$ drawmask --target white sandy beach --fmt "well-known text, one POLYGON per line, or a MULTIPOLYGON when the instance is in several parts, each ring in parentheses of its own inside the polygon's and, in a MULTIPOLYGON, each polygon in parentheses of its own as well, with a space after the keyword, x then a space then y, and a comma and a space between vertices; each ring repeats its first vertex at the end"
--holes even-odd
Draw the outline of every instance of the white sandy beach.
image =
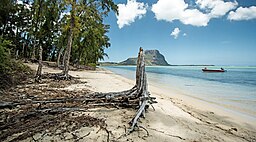
MULTIPOLYGON (((247 141, 256 141, 256 124, 254 121, 238 117, 234 114, 228 113, 224 110, 219 110, 219 108, 215 106, 183 95, 176 91, 170 92, 155 86, 150 83, 149 88, 151 95, 157 98, 157 104, 153 104, 154 108, 150 107, 145 119, 141 118, 140 125, 149 131, 149 137, 143 129, 134 132, 129 135, 124 135, 129 126, 128 124, 136 111, 131 109, 113 109, 103 108, 98 111, 92 112, 88 112, 88 115, 100 117, 106 119, 107 129, 111 131, 110 141, 167 141, 228 141, 232 142, 247 141)), ((79 78, 88 83, 78 84, 72 84, 64 89, 75 90, 88 89, 97 92, 114 92, 131 89, 134 85, 135 81, 123 77, 103 69, 99 69, 96 71, 70 71, 71 75, 79 78)), ((102 131, 98 131, 98 128, 93 128, 84 127, 81 129, 76 131, 77 134, 84 135, 89 133, 90 134, 79 141, 106 141, 107 134, 102 131)), ((42 72, 47 73, 60 72, 60 70, 44 67, 42 72)), ((57 141, 60 139, 56 136, 47 136, 42 141, 52 140, 57 141)), ((28 64, 31 68, 36 69, 36 65, 28 64)))

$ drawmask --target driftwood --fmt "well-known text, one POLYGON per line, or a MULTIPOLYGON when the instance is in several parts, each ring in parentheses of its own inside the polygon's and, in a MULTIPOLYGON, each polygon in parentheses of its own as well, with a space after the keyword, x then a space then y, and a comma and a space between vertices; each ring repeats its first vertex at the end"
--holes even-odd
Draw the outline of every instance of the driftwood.
POLYGON ((131 128, 130 126, 129 133, 135 130, 135 127, 140 128, 142 128, 138 125, 138 121, 141 116, 145 118, 145 113, 150 104, 155 103, 157 103, 154 97, 150 97, 150 93, 148 91, 148 87, 146 75, 145 70, 145 64, 143 50, 141 47, 140 50, 138 54, 137 66, 136 73, 136 82, 135 86, 131 89, 126 91, 119 92, 105 93, 96 93, 90 97, 92 98, 96 98, 102 100, 96 103, 98 103, 102 101, 106 103, 111 103, 120 106, 120 102, 122 102, 121 105, 126 107, 130 106, 134 106, 138 109, 136 114, 130 122, 131 128))
POLYGON ((143 50, 141 47, 138 56, 137 62, 136 75, 136 85, 135 85, 137 90, 136 97, 139 98, 140 98, 139 106, 140 104, 140 106, 135 116, 130 123, 131 123, 131 126, 130 131, 133 131, 135 126, 137 126, 138 120, 141 115, 144 117, 145 117, 145 112, 148 107, 148 104, 151 103, 156 103, 156 102, 152 100, 156 98, 154 98, 150 97, 150 95, 148 91, 148 87, 146 75, 145 70, 145 64, 143 50))
POLYGON ((145 70, 145 65, 143 49, 141 47, 140 50, 138 54, 137 64, 136 73, 136 82, 135 86, 131 89, 126 91, 119 92, 105 93, 96 93, 90 97, 93 98, 97 98, 99 103, 103 101, 105 103, 110 103, 119 106, 121 105, 122 107, 135 106, 135 108, 139 108, 138 109, 136 114, 130 122, 131 128, 130 126, 129 133, 135 130, 135 127, 140 128, 142 128, 138 125, 138 121, 141 116, 145 118, 145 113, 150 104, 155 103, 157 103, 154 97, 150 97, 150 93, 148 91, 148 87, 146 75, 145 70))
MULTIPOLYGON (((151 103, 157 103, 154 97, 151 97, 148 91, 147 81, 145 69, 145 65, 143 51, 141 47, 138 56, 137 66, 136 73, 136 83, 134 87, 128 90, 118 92, 100 93, 102 92, 88 93, 81 93, 73 97, 68 96, 59 98, 44 98, 35 96, 31 97, 26 97, 21 100, 17 99, 16 101, 5 101, 0 102, 0 109, 24 108, 26 113, 17 115, 13 114, 14 116, 7 119, 3 122, 9 122, 0 127, 1 130, 6 130, 10 127, 18 122, 24 118, 31 118, 38 117, 43 121, 44 117, 52 117, 56 114, 63 115, 70 112, 79 111, 90 111, 90 108, 103 107, 128 108, 132 108, 138 110, 134 116, 129 123, 130 127, 127 133, 131 133, 137 128, 141 128, 147 131, 146 129, 138 124, 138 120, 142 117, 146 118, 145 117, 145 113, 151 103)), ((58 79, 62 74, 57 74, 49 75, 48 73, 47 77, 54 79, 58 79)), ((0 139, 1 140, 5 139, 8 134, 6 131, 0 139)), ((69 92, 69 94, 73 94, 73 92, 69 92)), ((24 130, 22 128, 19 132, 24 130)), ((62 92, 56 92, 57 94, 62 92)))

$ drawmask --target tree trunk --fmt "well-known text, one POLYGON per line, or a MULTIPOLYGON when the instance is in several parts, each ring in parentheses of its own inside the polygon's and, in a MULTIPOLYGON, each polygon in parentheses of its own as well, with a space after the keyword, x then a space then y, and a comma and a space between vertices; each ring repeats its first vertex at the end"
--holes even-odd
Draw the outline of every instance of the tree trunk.
POLYGON ((80 64, 82 60, 83 59, 81 59, 83 54, 83 50, 81 46, 80 49, 78 59, 78 65, 80 65, 80 64))
POLYGON ((139 93, 141 86, 140 82, 141 82, 142 77, 141 76, 141 69, 143 68, 140 67, 141 65, 143 53, 143 51, 142 47, 140 47, 137 60, 136 75, 136 85, 138 93, 139 93))
POLYGON ((70 56, 72 47, 73 31, 73 30, 75 26, 75 6, 76 0, 73 0, 72 5, 71 16, 70 27, 68 35, 68 41, 64 59, 64 68, 63 72, 64 76, 68 77, 69 65, 70 56))
POLYGON ((64 50, 64 48, 61 48, 59 51, 57 59, 57 66, 60 67, 60 59, 62 54, 64 50))
POLYGON ((35 50, 36 46, 34 42, 32 50, 32 57, 31 58, 33 62, 35 59, 35 50))
POLYGON ((39 63, 36 75, 35 79, 37 82, 41 79, 42 71, 42 55, 43 49, 40 45, 39 52, 39 58, 38 63, 39 63))
POLYGON ((54 61, 56 53, 56 47, 54 47, 54 49, 52 53, 51 61, 54 61))
POLYGON ((68 76, 69 68, 69 62, 70 56, 72 45, 73 32, 71 28, 70 29, 68 39, 67 49, 66 49, 64 57, 64 67, 63 74, 66 76, 68 76))
POLYGON ((23 43, 22 46, 22 55, 24 59, 25 56, 25 43, 23 43))
POLYGON ((15 59, 18 60, 19 56, 19 50, 18 49, 16 50, 15 59))
POLYGON ((25 62, 26 63, 28 63, 28 45, 25 44, 24 54, 25 62))
POLYGON ((67 49, 66 47, 63 55, 62 60, 62 61, 61 65, 64 66, 64 64, 66 57, 65 55, 67 54, 67 49))
POLYGON ((145 70, 145 64, 143 50, 140 46, 140 50, 139 52, 137 61, 136 76, 136 83, 135 87, 137 88, 137 92, 136 97, 139 98, 140 98, 139 106, 140 106, 135 116, 130 123, 131 125, 131 127, 129 131, 132 132, 137 125, 138 128, 138 120, 141 116, 145 117, 145 112, 148 107, 149 103, 155 103, 153 100, 153 98, 151 98, 149 93, 148 91, 148 87, 146 75, 145 70))

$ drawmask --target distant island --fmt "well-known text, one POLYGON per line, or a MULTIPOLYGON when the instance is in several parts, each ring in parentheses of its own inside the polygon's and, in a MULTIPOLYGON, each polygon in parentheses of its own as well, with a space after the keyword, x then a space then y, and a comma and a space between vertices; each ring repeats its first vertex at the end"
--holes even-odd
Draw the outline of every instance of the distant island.
MULTIPOLYGON (((145 64, 148 66, 167 66, 169 65, 165 59, 165 57, 157 50, 145 50, 144 52, 145 64)), ((137 63, 137 58, 128 58, 128 59, 119 63, 121 65, 136 65, 137 63)))
MULTIPOLYGON (((146 66, 215 66, 213 65, 202 65, 204 64, 198 65, 191 64, 189 65, 172 65, 170 64, 166 61, 164 56, 157 50, 145 50, 144 52, 145 56, 145 60, 146 66)), ((119 62, 100 62, 99 65, 104 66, 110 66, 127 65, 136 65, 137 63, 137 59, 136 57, 133 57, 129 58, 124 61, 117 63, 119 62)))
MULTIPOLYGON (((157 50, 145 50, 144 53, 145 62, 146 66, 169 66, 168 62, 166 61, 164 56, 157 50)), ((137 58, 135 57, 131 57, 133 58, 129 58, 124 61, 118 63, 112 62, 103 62, 99 64, 101 65, 136 65, 137 63, 137 58)))

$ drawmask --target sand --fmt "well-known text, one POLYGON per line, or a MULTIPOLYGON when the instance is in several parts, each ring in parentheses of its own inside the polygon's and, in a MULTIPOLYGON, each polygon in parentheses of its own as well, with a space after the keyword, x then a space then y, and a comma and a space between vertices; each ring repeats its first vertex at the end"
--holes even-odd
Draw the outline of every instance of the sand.
MULTIPOLYGON (((149 135, 147 135, 146 130, 140 129, 126 136, 125 133, 129 127, 128 123, 135 114, 137 112, 132 109, 128 109, 102 108, 87 114, 106 119, 106 123, 108 124, 107 128, 110 132, 110 141, 148 141, 150 142, 167 141, 223 141, 237 142, 244 141, 256 141, 256 124, 252 121, 247 121, 244 119, 237 118, 236 115, 225 115, 225 111, 218 111, 218 109, 206 103, 200 103, 200 100, 195 100, 195 99, 182 96, 179 92, 172 91, 172 92, 164 90, 149 83, 149 90, 152 96, 156 97, 158 103, 149 108, 148 112, 146 114, 146 118, 141 118, 139 124, 145 128, 148 131, 149 135)), ((79 77, 82 81, 88 83, 78 84, 72 84, 64 89, 73 90, 88 89, 97 92, 114 92, 131 89, 135 84, 135 80, 131 80, 118 75, 104 69, 98 69, 95 71, 70 71, 71 76, 79 77)), ((107 141, 107 133, 104 131, 99 131, 99 128, 91 127, 93 128, 84 127, 74 132, 79 136, 85 136, 78 141, 107 141)), ((51 140, 56 141, 61 141, 57 136, 47 136, 39 141, 47 141, 51 140)), ((44 67, 43 72, 52 73, 61 72, 60 70, 44 67)), ((36 69, 36 64, 28 64, 32 69, 36 69)), ((34 138, 41 136, 37 133, 34 138)), ((66 133, 67 137, 72 134, 66 133)), ((29 142, 30 139, 24 140, 29 142)))

